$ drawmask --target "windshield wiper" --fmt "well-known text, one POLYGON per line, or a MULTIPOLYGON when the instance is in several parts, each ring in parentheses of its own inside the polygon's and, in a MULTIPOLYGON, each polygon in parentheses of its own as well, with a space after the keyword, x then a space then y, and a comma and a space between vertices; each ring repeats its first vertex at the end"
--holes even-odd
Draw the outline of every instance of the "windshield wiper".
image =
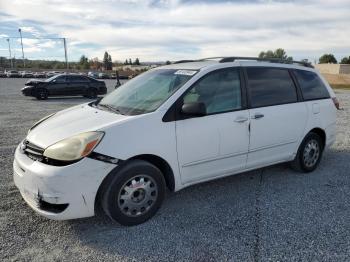
POLYGON ((109 110, 110 111, 115 112, 113 113, 117 113, 123 115, 124 115, 120 110, 112 105, 108 104, 102 104, 100 103, 96 105, 99 107, 103 107, 109 110))

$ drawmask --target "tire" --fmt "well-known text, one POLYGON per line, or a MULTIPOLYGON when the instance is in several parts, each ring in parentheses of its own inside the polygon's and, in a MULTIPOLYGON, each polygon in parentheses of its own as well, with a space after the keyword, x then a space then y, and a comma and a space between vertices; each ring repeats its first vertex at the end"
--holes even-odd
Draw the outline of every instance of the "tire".
POLYGON ((305 137, 299 147, 297 154, 295 158, 291 163, 292 168, 297 171, 306 173, 314 171, 317 167, 322 157, 324 146, 323 142, 320 136, 316 133, 310 132, 305 137))
POLYGON ((87 97, 93 99, 97 97, 97 93, 96 89, 91 88, 87 90, 86 98, 87 97))
POLYGON ((45 89, 40 89, 37 91, 36 98, 39 100, 46 100, 48 97, 48 91, 45 89))
POLYGON ((107 181, 108 182, 102 192, 101 203, 103 211, 113 220, 125 226, 130 226, 140 224, 153 217, 160 207, 163 201, 165 193, 165 181, 162 172, 155 166, 148 162, 141 160, 132 160, 120 169, 115 172, 110 174, 107 181))

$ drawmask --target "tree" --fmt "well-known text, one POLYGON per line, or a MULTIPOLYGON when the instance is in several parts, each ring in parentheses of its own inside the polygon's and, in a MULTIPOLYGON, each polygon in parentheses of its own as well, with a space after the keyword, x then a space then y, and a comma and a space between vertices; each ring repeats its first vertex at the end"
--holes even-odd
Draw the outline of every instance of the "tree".
POLYGON ((170 65, 171 63, 168 59, 166 62, 166 65, 170 65))
POLYGON ((108 58, 107 70, 112 70, 113 64, 111 55, 109 53, 108 58))
POLYGON ((129 65, 132 65, 132 61, 129 57, 129 65))
POLYGON ((82 69, 89 69, 90 67, 89 62, 87 57, 84 56, 86 55, 82 55, 79 61, 79 68, 82 69))
POLYGON ((337 61, 334 55, 332 54, 326 54, 322 55, 319 59, 319 64, 323 64, 328 63, 333 64, 337 64, 337 61))
POLYGON ((341 58, 343 59, 341 61, 340 64, 350 64, 350 56, 348 57, 341 58))
POLYGON ((124 65, 128 65, 128 60, 126 59, 124 63, 124 65))
POLYGON ((139 58, 136 58, 134 64, 135 65, 140 65, 139 58))
POLYGON ((293 60, 293 58, 287 55, 285 50, 281 48, 279 48, 274 51, 270 50, 269 50, 265 52, 264 51, 260 52, 259 57, 260 58, 273 58, 287 60, 293 60))

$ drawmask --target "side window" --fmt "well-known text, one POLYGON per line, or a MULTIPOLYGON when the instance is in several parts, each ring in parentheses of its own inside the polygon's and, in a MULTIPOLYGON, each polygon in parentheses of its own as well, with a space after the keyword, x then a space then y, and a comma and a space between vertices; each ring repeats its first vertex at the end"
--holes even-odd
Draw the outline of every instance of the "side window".
POLYGON ((224 112, 240 109, 241 107, 241 93, 239 72, 237 68, 229 68, 215 71, 205 76, 192 86, 188 93, 184 97, 184 103, 193 102, 201 102, 205 104, 207 110, 207 114, 210 114, 224 112))
POLYGON ((69 76, 69 80, 72 82, 87 82, 87 79, 85 77, 79 76, 69 76))
POLYGON ((310 100, 328 98, 330 97, 329 93, 326 87, 322 81, 317 74, 314 73, 309 71, 299 70, 294 70, 295 75, 300 86, 301 91, 304 99, 306 100, 310 100))
POLYGON ((55 82, 58 83, 65 83, 66 81, 66 76, 59 76, 55 78, 55 82))
POLYGON ((274 68, 254 67, 248 67, 246 68, 248 79, 248 83, 250 99, 251 107, 260 107, 276 105, 288 103, 297 102, 297 95, 296 88, 292 79, 287 69, 274 68))

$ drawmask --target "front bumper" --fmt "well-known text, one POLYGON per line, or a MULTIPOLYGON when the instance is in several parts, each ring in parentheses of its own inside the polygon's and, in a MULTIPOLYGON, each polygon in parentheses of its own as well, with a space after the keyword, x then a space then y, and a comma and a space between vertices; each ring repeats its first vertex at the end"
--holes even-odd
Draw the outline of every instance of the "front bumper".
POLYGON ((99 187, 106 176, 116 165, 88 158, 85 158, 78 162, 67 166, 50 166, 37 161, 34 161, 21 152, 18 146, 17 147, 13 164, 14 175, 14 181, 23 198, 31 208, 41 215, 51 219, 60 220, 72 219, 93 216, 96 196, 99 187))
POLYGON ((31 87, 25 87, 21 89, 22 94, 25 96, 32 96, 33 94, 33 88, 31 87))

